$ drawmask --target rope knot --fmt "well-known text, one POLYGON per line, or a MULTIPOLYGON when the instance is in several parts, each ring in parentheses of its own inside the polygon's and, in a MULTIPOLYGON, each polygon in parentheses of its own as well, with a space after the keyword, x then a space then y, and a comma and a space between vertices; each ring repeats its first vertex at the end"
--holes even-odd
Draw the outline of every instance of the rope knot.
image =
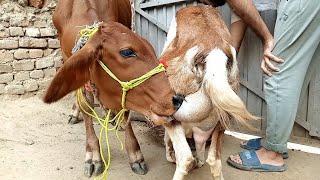
POLYGON ((120 85, 122 86, 122 90, 126 92, 134 88, 133 87, 133 86, 131 82, 124 82, 120 85))

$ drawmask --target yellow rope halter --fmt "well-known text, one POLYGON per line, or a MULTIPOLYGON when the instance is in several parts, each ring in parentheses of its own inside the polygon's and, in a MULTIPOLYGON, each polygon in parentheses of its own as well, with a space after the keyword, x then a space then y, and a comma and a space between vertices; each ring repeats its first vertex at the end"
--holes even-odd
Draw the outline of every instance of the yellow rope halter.
MULTIPOLYGON (((84 96, 80 87, 77 91, 77 97, 78 103, 82 111, 91 117, 96 118, 102 127, 100 131, 99 141, 100 147, 100 151, 101 157, 104 163, 105 169, 102 175, 99 180, 103 179, 107 179, 107 172, 110 166, 111 161, 110 150, 110 146, 108 136, 108 131, 116 130, 116 135, 119 141, 121 146, 121 151, 123 148, 123 144, 119 136, 118 132, 119 128, 122 123, 124 119, 124 114, 128 111, 125 107, 125 101, 127 92, 137 86, 141 84, 145 81, 150 78, 154 75, 161 72, 165 71, 165 68, 163 64, 160 64, 156 67, 150 71, 140 77, 127 82, 124 82, 120 80, 112 73, 110 69, 106 66, 99 59, 98 62, 107 74, 120 84, 122 88, 122 99, 121 101, 122 109, 114 118, 110 120, 111 111, 109 108, 107 115, 105 119, 100 118, 95 111, 89 104, 84 97, 84 96), (102 140, 103 131, 104 131, 106 140, 108 157, 107 163, 104 158, 102 146, 101 144, 102 140), (83 107, 81 101, 89 108, 92 113, 87 112, 83 107), (110 129, 108 128, 108 124, 115 121, 116 121, 116 125, 110 129)), ((80 36, 90 38, 98 31, 98 27, 90 28, 90 27, 80 31, 80 36)))
POLYGON ((80 36, 84 37, 88 37, 89 38, 93 36, 98 30, 98 28, 96 27, 92 29, 90 28, 88 28, 80 30, 79 35, 80 33, 80 36))

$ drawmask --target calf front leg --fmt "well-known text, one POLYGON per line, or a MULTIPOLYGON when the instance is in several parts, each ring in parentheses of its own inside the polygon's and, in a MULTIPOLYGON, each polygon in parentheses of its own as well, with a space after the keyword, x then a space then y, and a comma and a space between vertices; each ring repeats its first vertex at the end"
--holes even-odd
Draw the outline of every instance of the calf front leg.
POLYGON ((217 180, 223 180, 222 168, 221 153, 222 144, 223 138, 224 130, 220 124, 220 122, 215 128, 213 132, 212 137, 210 148, 208 153, 208 157, 206 162, 210 165, 211 173, 214 179, 217 180))
POLYGON ((167 132, 172 142, 175 153, 176 163, 177 165, 173 180, 181 180, 183 179, 185 175, 187 175, 189 170, 193 167, 194 158, 193 158, 191 150, 187 142, 185 135, 184 130, 181 124, 177 122, 173 122, 173 124, 167 125, 165 125, 166 132, 167 132))
POLYGON ((132 128, 131 120, 130 115, 128 119, 128 113, 126 113, 126 117, 125 117, 129 122, 127 123, 127 127, 125 127, 125 145, 126 149, 129 159, 129 161, 132 171, 136 173, 137 174, 143 175, 147 173, 148 171, 146 163, 145 163, 143 155, 140 149, 140 147, 132 128))
MULTIPOLYGON (((100 153, 99 141, 95 133, 93 125, 92 117, 88 115, 82 111, 85 124, 86 136, 86 147, 85 164, 85 168, 84 172, 87 177, 91 177, 93 173, 96 176, 102 173, 103 171, 103 166, 100 153)), ((85 90, 82 91, 85 92, 85 96, 87 101, 92 108, 93 106, 93 94, 88 92, 85 90)), ((91 111, 82 101, 82 104, 81 104, 85 111, 91 113, 91 111)))

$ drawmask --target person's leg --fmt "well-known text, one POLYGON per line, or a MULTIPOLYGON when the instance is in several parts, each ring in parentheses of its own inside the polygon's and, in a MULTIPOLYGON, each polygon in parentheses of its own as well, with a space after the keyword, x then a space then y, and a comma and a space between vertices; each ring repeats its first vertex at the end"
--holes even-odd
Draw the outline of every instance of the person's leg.
POLYGON ((242 42, 245 35, 245 34, 247 27, 246 23, 243 21, 232 11, 231 14, 231 21, 230 32, 232 39, 234 48, 235 48, 237 52, 239 52, 241 45, 242 42))
POLYGON ((320 69, 320 45, 318 45, 318 47, 315 52, 315 54, 314 54, 306 74, 303 85, 300 96, 299 106, 301 103, 301 101, 307 91, 308 86, 312 77, 315 75, 316 71, 320 69))
MULTIPOLYGON (((320 4, 314 1, 304 0, 296 0, 294 1, 281 1, 279 7, 277 21, 275 29, 275 45, 273 53, 280 58, 285 60, 285 62, 277 65, 281 70, 278 72, 274 72, 272 76, 265 79, 265 94, 267 105, 267 123, 266 138, 264 142, 264 147, 256 152, 259 159, 262 164, 268 164, 280 166, 284 164, 281 153, 286 151, 287 142, 290 136, 297 110, 302 87, 305 76, 312 58, 319 44, 320 36, 320 4)), ((231 160, 240 164, 243 162, 237 154, 236 156, 230 156, 231 160)))
POLYGON ((287 142, 290 136, 295 119, 298 107, 300 94, 309 65, 319 44, 320 38, 320 5, 314 1, 302 0, 297 0, 295 1, 281 1, 279 7, 277 22, 275 28, 275 45, 273 53, 280 58, 285 60, 285 62, 277 65, 281 70, 278 72, 274 72, 272 76, 265 78, 265 88, 264 88, 267 106, 267 123, 266 138, 264 144, 264 148, 277 152, 285 152, 287 149, 287 142))

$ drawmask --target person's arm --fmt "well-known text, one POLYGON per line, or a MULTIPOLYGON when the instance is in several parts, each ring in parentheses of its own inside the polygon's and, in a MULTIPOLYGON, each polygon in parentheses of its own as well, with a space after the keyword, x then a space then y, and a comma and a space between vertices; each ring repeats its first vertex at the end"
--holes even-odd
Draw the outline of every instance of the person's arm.
POLYGON ((273 39, 273 37, 261 17, 252 1, 253 0, 226 0, 226 1, 229 5, 240 18, 253 29, 254 32, 259 36, 263 43, 274 40, 273 39))
MULTIPOLYGON (((261 17, 252 1, 253 0, 226 0, 226 1, 236 14, 258 35, 262 42, 264 47, 264 55, 263 60, 261 64, 261 68, 267 75, 271 76, 271 71, 279 71, 280 69, 276 67, 272 64, 270 60, 274 61, 278 63, 282 63, 284 61, 283 60, 275 56, 271 53, 272 49, 273 49, 274 43, 273 37, 261 17)), ((205 4, 212 5, 214 6, 216 3, 218 1, 220 2, 221 0, 199 0, 205 4)))
POLYGON ((247 26, 247 25, 244 21, 240 20, 236 21, 231 24, 229 29, 233 43, 233 47, 236 49, 237 53, 239 52, 240 48, 246 32, 247 26))
POLYGON ((205 4, 215 6, 213 7, 224 5, 224 2, 227 2, 232 10, 247 24, 253 29, 255 33, 259 36, 263 43, 270 41, 273 41, 273 37, 262 19, 252 1, 253 0, 200 0, 201 2, 205 4))
POLYGON ((252 1, 253 0, 225 0, 234 11, 245 23, 249 25, 254 32, 259 36, 263 44, 264 48, 264 55, 263 60, 261 64, 261 68, 267 75, 271 76, 272 73, 269 71, 279 71, 280 69, 276 67, 272 64, 270 60, 277 62, 282 64, 283 60, 273 55, 271 52, 273 48, 274 44, 273 36, 271 34, 266 25, 259 14, 255 6, 252 1))

